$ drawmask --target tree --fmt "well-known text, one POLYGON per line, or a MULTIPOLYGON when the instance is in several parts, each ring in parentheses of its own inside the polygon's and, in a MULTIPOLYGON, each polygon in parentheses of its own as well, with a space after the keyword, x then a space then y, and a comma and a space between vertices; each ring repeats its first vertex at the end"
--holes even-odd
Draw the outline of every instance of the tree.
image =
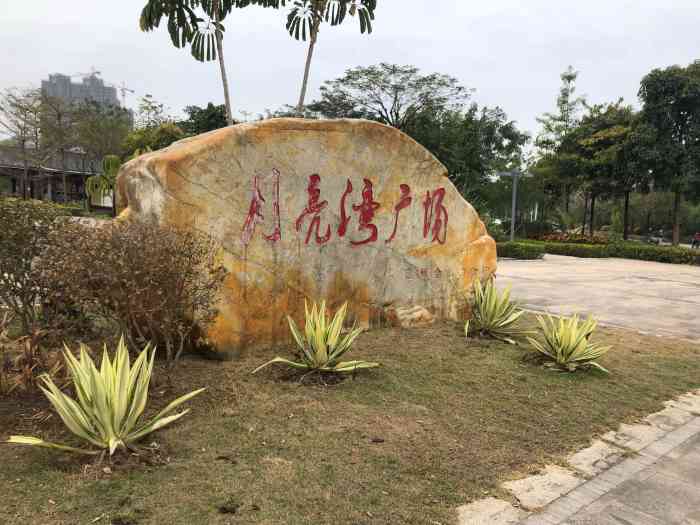
POLYGON ((167 26, 173 45, 178 48, 189 46, 193 57, 199 61, 210 61, 218 59, 224 94, 227 119, 229 125, 233 124, 231 103, 223 50, 223 36, 225 29, 223 22, 234 8, 243 8, 252 5, 277 9, 285 4, 286 0, 148 0, 141 13, 140 20, 141 31, 151 31, 158 27, 163 18, 168 19, 167 26))
POLYGON ((364 118, 377 121, 394 127, 410 134, 417 125, 420 118, 430 112, 437 113, 445 110, 460 111, 471 93, 454 78, 447 75, 435 73, 423 76, 415 66, 404 66, 382 63, 374 66, 350 68, 343 77, 325 82, 321 89, 321 99, 310 104, 308 109, 328 118, 364 118))
POLYGON ((487 197, 484 190, 496 172, 520 168, 522 164, 522 149, 529 139, 528 135, 519 131, 513 121, 509 121, 504 111, 500 108, 479 107, 474 102, 464 111, 456 109, 445 109, 441 111, 424 111, 420 113, 415 123, 409 131, 412 137, 433 153, 448 169, 449 177, 463 195, 473 203, 484 203, 487 197))
POLYGON ((189 106, 185 107, 184 111, 189 117, 185 120, 181 120, 177 125, 188 135, 196 135, 225 127, 227 124, 226 109, 224 105, 215 105, 210 102, 205 108, 194 106, 189 106))
POLYGON ((643 104, 642 119, 653 129, 654 137, 653 144, 656 161, 652 170, 655 184, 660 188, 668 189, 674 193, 673 218, 673 242, 676 246, 680 240, 680 212, 683 193, 689 190, 698 178, 700 169, 700 60, 686 67, 674 66, 664 69, 655 69, 642 79, 639 96, 643 104))
POLYGON ((40 132, 41 98, 39 90, 10 88, 0 94, 0 127, 18 149, 23 165, 23 174, 20 186, 20 192, 23 198, 27 199, 29 195, 29 166, 38 164, 37 156, 40 152, 40 132))
POLYGON ((293 6, 289 13, 286 27, 290 35, 296 39, 309 42, 301 90, 297 110, 299 114, 303 115, 311 63, 315 47, 317 42, 321 24, 325 22, 333 26, 341 25, 346 19, 348 14, 353 17, 357 14, 362 34, 372 32, 372 22, 375 17, 374 13, 378 0, 294 0, 293 6))
POLYGON ((101 162, 105 156, 120 152, 124 141, 132 126, 131 122, 132 118, 128 111, 120 107, 106 106, 93 102, 85 102, 75 107, 75 122, 77 138, 77 145, 84 150, 90 163, 90 168, 94 170, 94 164, 101 162))
POLYGON ((40 111, 41 145, 42 149, 48 151, 51 156, 58 155, 61 162, 62 175, 63 203, 67 202, 68 197, 67 186, 67 175, 66 154, 72 147, 76 146, 77 140, 75 121, 75 108, 72 104, 61 99, 42 94, 40 111))
POLYGON ((140 128, 130 132, 125 138, 121 147, 124 157, 131 157, 149 151, 155 151, 164 148, 185 137, 184 131, 175 124, 171 122, 167 122, 155 127, 140 128))
MULTIPOLYGON (((542 126, 542 130, 535 140, 535 144, 539 150, 542 157, 550 156, 559 149, 569 133, 578 125, 580 112, 586 104, 585 97, 575 97, 577 77, 579 73, 570 66, 560 76, 562 83, 556 104, 557 108, 557 113, 546 113, 537 119, 538 123, 542 126)), ((553 185, 555 178, 563 189, 565 212, 569 213, 570 198, 572 191, 576 186, 576 174, 563 169, 572 166, 555 162, 549 162, 550 169, 549 174, 550 180, 548 184, 553 185)))

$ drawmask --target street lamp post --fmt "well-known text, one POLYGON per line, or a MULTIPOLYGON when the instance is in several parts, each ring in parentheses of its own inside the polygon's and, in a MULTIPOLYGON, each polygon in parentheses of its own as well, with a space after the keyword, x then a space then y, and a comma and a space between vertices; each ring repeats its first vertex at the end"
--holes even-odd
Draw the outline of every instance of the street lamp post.
POLYGON ((510 237, 511 242, 515 240, 515 226, 517 206, 517 194, 518 182, 521 177, 529 178, 533 176, 528 172, 513 171, 509 172, 499 172, 497 176, 505 176, 513 178, 512 199, 511 222, 510 237))

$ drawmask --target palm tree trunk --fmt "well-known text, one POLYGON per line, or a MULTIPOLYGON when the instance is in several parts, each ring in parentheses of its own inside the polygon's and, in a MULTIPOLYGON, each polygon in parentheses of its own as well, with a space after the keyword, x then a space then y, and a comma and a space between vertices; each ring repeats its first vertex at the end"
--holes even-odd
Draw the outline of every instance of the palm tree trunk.
POLYGON ((676 246, 680 243, 680 216, 681 194, 680 190, 676 190, 674 198, 673 219, 673 245, 676 246))
MULTIPOLYGON (((225 65, 223 49, 223 39, 221 33, 217 31, 216 34, 216 42, 218 57, 224 93, 226 113, 226 117, 228 125, 233 125, 232 111, 229 90, 227 75, 225 65)), ((218 1, 214 5, 214 18, 218 23, 218 1)))
POLYGON ((311 63, 317 39, 318 31, 321 20, 320 15, 316 20, 311 30, 311 36, 308 49, 303 80, 301 90, 299 101, 297 107, 297 112, 299 115, 303 115, 303 111, 307 89, 311 63))
POLYGON ((594 230, 595 226, 594 222, 595 214, 595 204, 596 196, 593 192, 593 194, 591 194, 590 215, 590 227, 589 231, 591 236, 595 235, 594 234, 594 230))
POLYGON ((625 194, 624 208, 623 229, 623 240, 627 241, 629 236, 629 211, 630 191, 626 191, 625 194))

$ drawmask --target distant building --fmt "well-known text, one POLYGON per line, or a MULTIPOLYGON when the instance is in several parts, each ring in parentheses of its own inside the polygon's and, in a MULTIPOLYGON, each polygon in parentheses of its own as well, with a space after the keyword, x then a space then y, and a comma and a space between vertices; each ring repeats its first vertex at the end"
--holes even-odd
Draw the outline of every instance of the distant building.
POLYGON ((41 84, 42 92, 48 96, 60 99, 69 102, 78 102, 93 101, 108 106, 120 106, 116 88, 105 85, 103 80, 94 73, 83 78, 81 83, 73 83, 69 75, 57 74, 50 74, 48 80, 43 80, 41 84))

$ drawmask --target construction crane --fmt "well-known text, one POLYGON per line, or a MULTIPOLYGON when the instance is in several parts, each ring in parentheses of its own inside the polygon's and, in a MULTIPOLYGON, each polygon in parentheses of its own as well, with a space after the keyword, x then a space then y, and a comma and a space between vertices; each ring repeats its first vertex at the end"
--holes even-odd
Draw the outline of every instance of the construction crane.
POLYGON ((77 77, 87 78, 96 76, 101 75, 101 71, 96 70, 93 65, 93 67, 91 67, 91 71, 88 73, 76 73, 68 76, 72 78, 77 77))
POLYGON ((126 94, 129 93, 133 94, 136 92, 135 91, 129 88, 124 81, 120 84, 122 85, 107 84, 105 85, 116 88, 121 94, 122 100, 122 106, 126 108, 126 94))

